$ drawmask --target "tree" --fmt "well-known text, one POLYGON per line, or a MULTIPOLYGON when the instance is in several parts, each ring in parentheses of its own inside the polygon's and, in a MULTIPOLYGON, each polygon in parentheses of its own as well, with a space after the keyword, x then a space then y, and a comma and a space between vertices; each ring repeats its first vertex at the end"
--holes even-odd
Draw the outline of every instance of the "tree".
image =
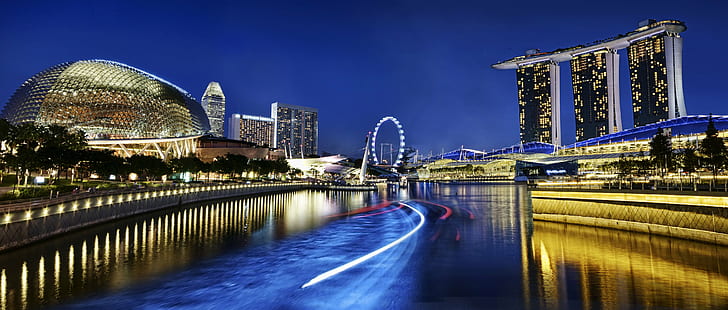
POLYGON ((274 167, 273 161, 265 160, 254 160, 250 162, 251 168, 252 171, 256 172, 256 173, 259 177, 266 176, 273 172, 274 172, 275 168, 274 167))
MULTIPOLYGON (((81 152, 87 147, 87 143, 84 131, 76 130, 70 131, 65 127, 57 125, 50 125, 43 131, 44 137, 42 137, 43 143, 37 150, 38 155, 41 161, 39 169, 54 169, 58 171, 73 169, 71 181, 75 178, 77 168, 79 164, 84 158, 84 152, 81 152)), ((56 179, 60 174, 58 172, 56 179)))
MULTIPOLYGON (((0 141, 4 146, 8 140, 11 132, 13 131, 12 126, 8 121, 4 119, 0 119, 0 141)), ((3 178, 5 169, 8 167, 7 162, 7 155, 11 155, 8 152, 0 154, 0 183, 2 183, 3 178)))
POLYGON ((279 174, 283 174, 287 173, 291 169, 286 159, 282 158, 280 158, 273 162, 273 167, 274 173, 279 174))
POLYGON ((714 183, 719 170, 725 165, 727 153, 723 139, 718 136, 718 132, 712 119, 712 113, 709 117, 709 122, 705 133, 706 137, 701 141, 699 151, 701 155, 704 159, 703 162, 706 167, 711 170, 713 177, 713 181, 714 183))
POLYGON ((656 133, 653 137, 649 144, 650 148, 650 156, 656 170, 659 171, 661 176, 664 177, 664 174, 672 168, 674 156, 673 149, 671 145, 670 137, 665 134, 662 128, 658 128, 656 133))
POLYGON ((411 147, 405 147, 403 152, 400 166, 396 168, 398 172, 404 174, 404 173, 408 173, 410 169, 410 165, 412 162, 416 153, 415 149, 411 147))
POLYGON ((46 127, 37 126, 33 123, 23 123, 19 125, 10 127, 7 142, 8 146, 11 150, 10 154, 7 158, 8 165, 14 168, 18 177, 18 186, 23 179, 26 186, 27 180, 30 172, 41 168, 44 162, 37 152, 38 148, 43 144, 48 136, 46 127))
POLYGON ((203 170, 203 162, 198 158, 194 156, 186 156, 188 157, 175 158, 170 160, 169 164, 173 171, 177 173, 188 172, 198 173, 198 172, 203 170))
POLYGON ((677 154, 678 161, 680 166, 684 172, 695 172, 697 167, 701 164, 699 162, 699 158, 695 148, 692 146, 688 146, 677 154))
POLYGON ((109 177, 111 175, 119 176, 121 180, 131 172, 129 163, 123 158, 113 154, 113 151, 107 150, 97 150, 90 149, 82 151, 82 157, 85 159, 79 164, 80 172, 94 173, 105 178, 109 177))
POLYGON ((250 169, 249 159, 245 155, 231 154, 226 154, 227 165, 229 165, 231 173, 235 174, 239 174, 242 178, 242 174, 250 169))
POLYGON ((127 161, 130 165, 131 172, 137 172, 143 179, 150 180, 154 180, 158 177, 168 174, 172 171, 167 164, 161 159, 153 156, 143 155, 136 154, 128 158, 127 161))

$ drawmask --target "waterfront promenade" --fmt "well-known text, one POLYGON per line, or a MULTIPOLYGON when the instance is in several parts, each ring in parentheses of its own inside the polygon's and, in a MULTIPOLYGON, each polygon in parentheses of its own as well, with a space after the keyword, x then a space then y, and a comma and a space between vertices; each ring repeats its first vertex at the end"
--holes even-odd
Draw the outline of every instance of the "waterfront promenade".
POLYGON ((334 190, 374 190, 372 186, 348 186, 319 183, 291 183, 237 184, 238 183, 186 185, 123 189, 97 192, 87 192, 46 199, 41 199, 0 205, 0 251, 22 246, 36 241, 100 223, 138 214, 190 203, 234 197, 275 193, 307 189, 334 190))

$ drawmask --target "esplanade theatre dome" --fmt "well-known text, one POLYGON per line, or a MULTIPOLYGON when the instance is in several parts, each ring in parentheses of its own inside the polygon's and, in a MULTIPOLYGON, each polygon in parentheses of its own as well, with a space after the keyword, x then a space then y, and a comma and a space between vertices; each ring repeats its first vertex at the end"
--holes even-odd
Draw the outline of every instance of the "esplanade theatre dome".
POLYGON ((182 89, 158 77, 127 65, 105 60, 83 60, 59 64, 49 68, 31 77, 18 88, 4 107, 1 117, 14 124, 33 122, 42 125, 56 124, 83 130, 89 139, 129 139, 185 137, 205 134, 210 128, 208 119, 201 105, 182 89))

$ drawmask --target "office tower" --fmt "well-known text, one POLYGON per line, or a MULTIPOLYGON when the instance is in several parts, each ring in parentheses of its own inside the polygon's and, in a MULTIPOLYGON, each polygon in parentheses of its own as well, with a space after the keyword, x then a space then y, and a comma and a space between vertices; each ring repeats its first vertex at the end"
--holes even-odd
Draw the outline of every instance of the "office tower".
POLYGON ((236 140, 241 140, 241 114, 233 113, 235 114, 232 114, 227 123, 227 127, 226 138, 236 140))
POLYGON ((622 131, 621 116, 619 105, 619 95, 618 64, 619 56, 614 50, 603 49, 597 51, 576 55, 571 60, 571 68, 576 126, 576 141, 581 141, 611 133, 622 131))
POLYGON ((561 144, 560 131, 560 97, 559 86, 560 82, 559 73, 560 69, 557 63, 550 61, 519 65, 516 71, 517 77, 519 108, 520 137, 522 143, 531 142, 542 142, 556 144, 561 144))
POLYGON ((273 143, 275 148, 284 148, 289 157, 303 157, 306 155, 318 155, 318 110, 314 108, 290 105, 274 102, 271 106, 271 117, 274 121, 273 143))
POLYGON ((270 147, 274 144, 272 142, 273 136, 274 120, 275 119, 261 116, 242 115, 239 122, 239 127, 240 139, 243 141, 253 143, 260 146, 270 147))
POLYGON ((201 102, 202 106, 206 113, 210 122, 210 126, 211 128, 210 133, 215 136, 220 137, 224 137, 224 128, 225 106, 225 97, 219 83, 212 80, 208 85, 202 97, 201 102))
MULTIPOLYGON (((683 94, 682 79, 682 39, 678 34, 687 28, 681 24, 668 24, 665 31, 658 34, 630 42, 628 49, 634 119, 634 126, 636 127, 687 115, 683 94)), ((651 20, 639 24, 645 28, 658 24, 651 20)))

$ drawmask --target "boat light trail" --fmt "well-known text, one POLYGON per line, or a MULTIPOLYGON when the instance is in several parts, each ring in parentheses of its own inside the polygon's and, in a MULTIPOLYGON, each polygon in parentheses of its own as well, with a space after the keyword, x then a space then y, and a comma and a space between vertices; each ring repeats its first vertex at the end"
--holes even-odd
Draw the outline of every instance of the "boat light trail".
POLYGON ((420 222, 416 227, 406 234, 398 239, 376 250, 338 267, 330 270, 317 276, 301 286, 301 288, 305 288, 311 286, 349 269, 359 264, 376 256, 400 243, 408 238, 420 229, 425 224, 425 216, 418 210, 407 204, 399 202, 400 203, 416 212, 420 218, 420 222))

